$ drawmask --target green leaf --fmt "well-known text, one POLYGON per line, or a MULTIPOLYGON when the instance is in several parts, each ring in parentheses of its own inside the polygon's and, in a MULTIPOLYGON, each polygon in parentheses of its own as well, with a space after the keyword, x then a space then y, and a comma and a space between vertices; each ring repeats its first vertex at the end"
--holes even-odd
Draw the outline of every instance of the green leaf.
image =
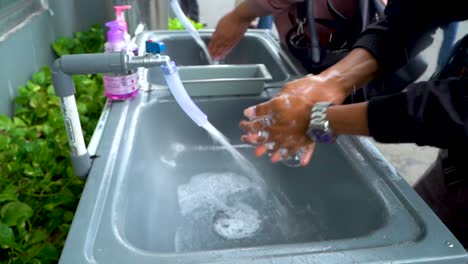
POLYGON ((26 96, 26 97, 30 96, 30 90, 25 86, 20 86, 18 89, 18 95, 22 96, 26 96))
POLYGON ((36 84, 41 85, 41 86, 46 84, 46 76, 45 72, 41 71, 35 73, 32 78, 32 82, 36 84))
POLYGON ((14 117, 13 122, 16 127, 23 127, 27 126, 25 122, 20 118, 16 117, 14 117))
POLYGON ((28 244, 31 245, 40 242, 44 240, 48 237, 48 234, 45 232, 41 230, 35 230, 32 234, 28 240, 28 244))
POLYGON ((52 45, 52 47, 55 52, 58 56, 61 56, 72 53, 71 52, 71 51, 75 45, 75 41, 73 39, 65 37, 59 37, 52 45))
POLYGON ((0 223, 0 246, 12 246, 15 242, 15 237, 12 229, 7 225, 1 222, 0 223))
POLYGON ((58 260, 59 256, 59 253, 55 246, 49 243, 45 244, 41 251, 39 255, 42 259, 50 261, 53 260, 58 260))
POLYGON ((0 115, 0 131, 5 130, 9 130, 13 125, 11 118, 5 115, 0 115))
MULTIPOLYGON (((168 21, 168 26, 169 30, 185 30, 185 28, 178 18, 174 17, 176 18, 169 18, 168 21)), ((204 27, 204 25, 195 21, 190 18, 188 18, 191 23, 197 30, 205 28, 204 27)))
MULTIPOLYGON (((36 177, 43 176, 43 172, 40 168, 34 167, 28 164, 26 164, 24 169, 24 173, 29 176, 36 177)), ((29 152, 35 152, 34 150, 36 149, 32 148, 29 152)))
POLYGON ((1 192, 0 193, 0 203, 6 201, 13 201, 17 200, 17 189, 19 188, 12 183, 11 183, 1 192))
POLYGON ((0 151, 7 149, 8 146, 10 142, 10 137, 6 136, 7 135, 0 134, 0 151))
POLYGON ((67 222, 71 222, 74 216, 74 213, 70 211, 66 211, 64 214, 64 221, 67 222))
POLYGON ((26 87, 32 92, 36 92, 40 91, 41 87, 38 85, 30 81, 27 81, 26 87))
POLYGON ((53 195, 48 198, 44 207, 45 210, 51 211, 55 209, 56 207, 60 205, 69 203, 74 201, 75 197, 71 191, 67 188, 63 188, 59 193, 53 195))
POLYGON ((33 95, 32 96, 29 103, 30 106, 35 109, 39 107, 41 103, 42 104, 46 102, 43 101, 43 97, 38 93, 37 93, 33 95))
POLYGON ((34 212, 29 205, 26 204, 21 202, 15 201, 7 204, 2 207, 0 211, 0 214, 4 223, 9 226, 13 226, 17 224, 18 220, 23 219, 27 220, 28 219, 33 216, 34 212))
POLYGON ((29 259, 36 258, 40 254, 42 249, 43 249, 44 245, 42 244, 37 244, 32 246, 25 252, 25 254, 27 259, 23 260, 23 262, 27 262, 31 260, 29 259))
POLYGON ((55 95, 54 85, 53 87, 53 85, 49 85, 47 88, 47 95, 48 95, 52 97, 56 96, 55 95))

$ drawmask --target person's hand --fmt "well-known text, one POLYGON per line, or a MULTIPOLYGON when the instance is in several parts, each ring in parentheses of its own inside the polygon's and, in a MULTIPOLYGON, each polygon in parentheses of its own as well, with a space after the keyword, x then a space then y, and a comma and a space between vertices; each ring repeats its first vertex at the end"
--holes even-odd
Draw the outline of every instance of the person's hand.
POLYGON ((306 134, 309 122, 310 114, 310 110, 315 103, 300 95, 283 94, 275 97, 269 101, 249 108, 244 111, 244 114, 250 121, 241 121, 240 126, 247 133, 240 138, 245 142, 256 145, 255 155, 259 157, 268 152, 273 153, 270 160, 274 163, 287 158, 299 151, 303 153, 300 163, 304 166, 310 161, 315 145, 306 134))
POLYGON ((273 98, 269 101, 249 108, 244 111, 244 114, 250 121, 241 121, 240 126, 245 132, 241 139, 245 142, 256 145, 255 155, 259 157, 268 152, 272 153, 271 160, 274 163, 287 158, 297 153, 301 153, 301 165, 304 166, 309 163, 315 147, 315 143, 311 141, 307 134, 307 130, 310 119, 310 112, 313 106, 317 102, 332 102, 336 104, 340 104, 344 101, 346 94, 340 85, 332 79, 325 79, 319 76, 309 75, 305 77, 286 84, 282 90, 273 98))
POLYGON ((242 38, 247 30, 250 23, 249 19, 243 19, 240 17, 233 11, 222 18, 217 25, 216 29, 212 36, 208 49, 213 61, 219 61, 223 59, 242 38))

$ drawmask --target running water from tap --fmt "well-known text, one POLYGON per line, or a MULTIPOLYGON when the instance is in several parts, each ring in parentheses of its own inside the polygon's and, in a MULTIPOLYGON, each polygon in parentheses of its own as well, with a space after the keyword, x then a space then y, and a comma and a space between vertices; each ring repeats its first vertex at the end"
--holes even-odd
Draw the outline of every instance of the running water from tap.
POLYGON ((205 129, 213 139, 215 141, 223 146, 231 154, 235 161, 246 174, 248 176, 261 187, 264 185, 264 182, 255 166, 248 160, 236 149, 231 145, 226 137, 215 127, 209 122, 207 117, 192 100, 186 91, 179 76, 176 64, 172 61, 165 65, 161 66, 165 80, 172 94, 179 105, 188 116, 199 126, 205 129))
POLYGON ((175 14, 182 24, 187 30, 189 32, 196 42, 201 48, 207 60, 209 65, 213 64, 212 59, 208 51, 208 49, 206 45, 201 38, 200 34, 185 15, 180 6, 178 2, 178 0, 170 0, 171 9, 172 9, 175 14))

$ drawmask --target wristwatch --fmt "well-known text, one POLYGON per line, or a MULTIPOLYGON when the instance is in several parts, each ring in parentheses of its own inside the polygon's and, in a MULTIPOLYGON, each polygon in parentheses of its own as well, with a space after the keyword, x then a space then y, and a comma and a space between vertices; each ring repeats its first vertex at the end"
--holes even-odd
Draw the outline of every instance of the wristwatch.
POLYGON ((327 117, 327 109, 333 104, 330 102, 320 102, 315 104, 312 108, 311 112, 309 125, 307 130, 307 134, 314 142, 323 143, 333 143, 336 138, 333 133, 330 127, 329 121, 327 117))

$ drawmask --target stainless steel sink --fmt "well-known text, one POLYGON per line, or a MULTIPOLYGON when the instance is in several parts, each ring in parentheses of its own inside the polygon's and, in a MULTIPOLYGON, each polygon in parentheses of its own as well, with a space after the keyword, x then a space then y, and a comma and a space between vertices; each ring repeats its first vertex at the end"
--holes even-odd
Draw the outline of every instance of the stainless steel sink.
MULTIPOLYGON (((221 63, 224 64, 264 64, 273 77, 271 83, 275 83, 287 81, 291 76, 295 76, 299 73, 291 66, 289 59, 280 52, 276 43, 272 40, 272 36, 261 30, 249 32, 221 63)), ((146 32, 140 35, 140 42, 150 39, 165 42, 167 49, 166 54, 180 66, 199 65, 207 65, 207 60, 201 49, 196 43, 191 36, 182 31, 158 31, 157 33, 151 32, 146 32)), ((202 31, 201 36, 205 43, 208 44, 211 38, 212 31, 202 31)))
MULTIPOLYGON (((272 165, 267 158, 255 158, 251 147, 240 142, 241 130, 237 127, 245 108, 271 98, 278 89, 271 88, 258 95, 196 97, 195 102, 207 114, 208 118, 254 166, 256 170, 241 165, 223 148, 215 143, 203 129, 195 125, 182 111, 167 90, 154 90, 140 93, 134 100, 113 103, 104 111, 104 118, 95 133, 103 135, 98 145, 95 159, 59 263, 257 263, 467 263, 468 259, 465 250, 428 207, 366 138, 341 137, 336 144, 319 146, 310 165, 304 168, 291 168, 281 163, 272 165)), ((271 54, 278 54, 277 65, 285 58, 278 47, 272 44, 271 54)), ((165 32, 154 32, 148 35, 164 36, 165 32)), ((230 89, 228 84, 222 84, 218 89, 230 89)), ((264 33, 258 33, 261 39, 264 33)))

